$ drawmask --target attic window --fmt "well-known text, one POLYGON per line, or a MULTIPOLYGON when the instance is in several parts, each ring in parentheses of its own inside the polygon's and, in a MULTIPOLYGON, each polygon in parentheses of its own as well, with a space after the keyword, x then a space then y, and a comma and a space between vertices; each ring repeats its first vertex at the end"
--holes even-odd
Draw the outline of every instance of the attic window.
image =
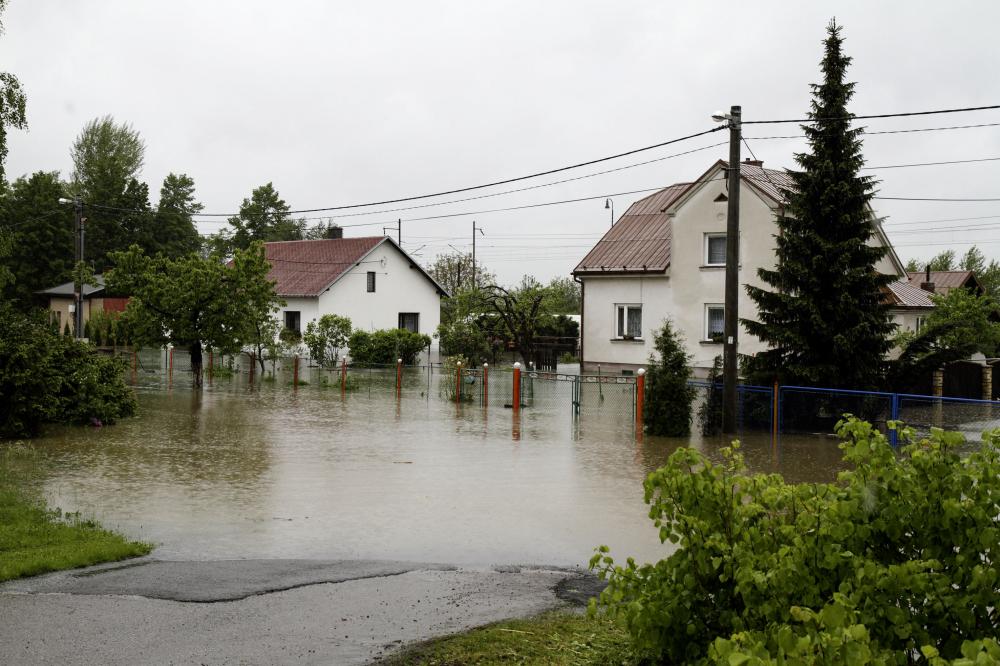
POLYGON ((728 202, 728 197, 723 193, 721 193, 712 201, 717 202, 728 202))

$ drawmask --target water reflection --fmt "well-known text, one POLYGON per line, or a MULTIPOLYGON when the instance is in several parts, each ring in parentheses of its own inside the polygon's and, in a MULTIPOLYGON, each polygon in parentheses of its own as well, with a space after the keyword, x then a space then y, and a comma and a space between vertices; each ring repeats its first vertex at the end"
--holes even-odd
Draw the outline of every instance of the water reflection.
MULTIPOLYGON (((437 378, 408 370, 401 397, 396 397, 392 370, 384 383, 374 373, 368 385, 342 395, 337 377, 326 387, 312 372, 309 385, 293 391, 286 383, 217 378, 200 393, 189 390, 186 376, 167 381, 148 377, 138 392, 142 416, 113 427, 98 429, 56 429, 37 443, 53 461, 40 481, 53 505, 90 514, 134 536, 160 543, 160 557, 203 559, 259 557, 384 558, 476 564, 507 563, 583 564, 597 544, 607 543, 616 554, 654 560, 666 553, 646 515, 641 481, 679 446, 691 445, 717 460, 725 439, 695 437, 688 441, 634 436, 633 415, 613 394, 582 405, 580 416, 573 418, 568 387, 534 383, 532 404, 517 416, 495 403, 484 409, 474 403, 456 404, 438 395, 437 378)), ((744 454, 754 471, 779 471, 791 480, 830 480, 841 466, 834 440, 785 438, 776 450, 768 437, 745 436, 744 454)))

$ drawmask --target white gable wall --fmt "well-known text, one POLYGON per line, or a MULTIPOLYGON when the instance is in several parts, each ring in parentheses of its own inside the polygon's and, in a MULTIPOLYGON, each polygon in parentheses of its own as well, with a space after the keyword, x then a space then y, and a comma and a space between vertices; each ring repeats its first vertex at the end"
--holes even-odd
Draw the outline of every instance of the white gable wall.
POLYGON ((304 333, 307 324, 326 314, 334 314, 347 317, 351 320, 353 328, 370 331, 397 328, 399 324, 399 313, 419 313, 419 332, 432 337, 432 349, 436 349, 437 343, 433 338, 440 320, 440 297, 433 283, 404 255, 390 243, 382 243, 363 259, 361 264, 354 266, 335 283, 318 297, 306 298, 284 298, 289 303, 278 315, 280 322, 284 321, 284 310, 297 310, 301 312, 301 326, 304 333), (374 294, 367 291, 367 271, 376 272, 376 288, 374 294))
MULTIPOLYGON (((614 371, 620 368, 634 369, 646 365, 653 347, 652 335, 669 316, 685 340, 685 348, 699 374, 704 375, 716 356, 722 356, 723 344, 706 341, 706 305, 723 305, 725 297, 725 267, 705 266, 705 234, 726 232, 728 202, 715 202, 718 195, 727 193, 725 181, 717 180, 702 185, 678 204, 672 222, 671 245, 671 264, 665 277, 653 278, 649 276, 585 277, 584 328, 584 367, 588 372, 600 364, 614 371), (626 341, 611 341, 615 332, 615 307, 616 303, 641 303, 643 307, 643 344, 626 341)), ((777 223, 769 201, 744 182, 741 187, 740 212, 741 231, 739 283, 739 314, 741 318, 756 319, 756 307, 745 291, 745 284, 751 284, 770 289, 757 276, 758 267, 774 268, 776 261, 774 251, 777 223)), ((766 345, 748 334, 740 327, 739 353, 755 354, 766 349, 766 345)), ((876 267, 889 275, 899 273, 887 256, 876 267)), ((716 173, 705 176, 707 180, 720 175, 716 173)), ((875 237, 872 244, 881 242, 875 237)))

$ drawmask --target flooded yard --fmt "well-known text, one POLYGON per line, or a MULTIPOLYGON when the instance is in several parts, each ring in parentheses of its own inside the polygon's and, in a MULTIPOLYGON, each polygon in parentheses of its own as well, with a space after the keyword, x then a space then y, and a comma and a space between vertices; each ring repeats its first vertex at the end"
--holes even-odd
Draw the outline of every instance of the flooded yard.
MULTIPOLYGON (((666 552, 646 515, 641 481, 680 445, 692 445, 717 459, 724 438, 680 440, 635 437, 631 413, 619 408, 588 409, 586 403, 577 417, 556 384, 536 383, 533 406, 522 410, 519 423, 503 405, 454 404, 441 395, 438 375, 429 378, 429 390, 420 389, 418 376, 397 400, 393 391, 341 390, 312 384, 294 389, 284 381, 249 386, 245 376, 216 381, 199 393, 189 389, 190 375, 181 374, 168 386, 161 377, 139 381, 140 416, 107 428, 54 428, 34 444, 47 458, 36 481, 51 505, 97 518, 107 526, 158 544, 157 557, 169 559, 295 558, 391 559, 466 564, 584 564, 598 544, 608 544, 614 554, 655 561, 666 552)), ((744 435, 746 460, 753 471, 778 471, 793 481, 833 479, 840 465, 835 439, 785 437, 776 449, 766 435, 744 435)))

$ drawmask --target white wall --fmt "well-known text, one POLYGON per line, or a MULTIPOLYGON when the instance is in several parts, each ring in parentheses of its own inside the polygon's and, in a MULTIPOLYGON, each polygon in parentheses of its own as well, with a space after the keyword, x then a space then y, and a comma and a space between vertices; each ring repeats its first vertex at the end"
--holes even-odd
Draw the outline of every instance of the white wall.
MULTIPOLYGON (((695 368, 710 369, 715 357, 723 354, 723 344, 705 341, 706 305, 724 303, 725 283, 725 267, 705 266, 705 233, 726 233, 728 203, 714 201, 719 194, 726 193, 726 182, 717 181, 704 184, 681 203, 672 221, 671 248, 671 264, 665 277, 652 278, 648 276, 585 277, 584 346, 584 363, 587 370, 597 364, 614 364, 645 365, 652 349, 652 333, 668 315, 685 339, 686 350, 695 368), (614 303, 642 303, 644 344, 621 341, 612 342, 615 320, 614 303)), ((740 195, 740 283, 738 309, 740 318, 756 319, 756 307, 744 289, 747 284, 768 288, 757 276, 757 269, 763 267, 774 269, 776 261, 774 251, 777 228, 775 210, 750 187, 743 183, 740 195)), ((740 327, 739 353, 755 354, 766 349, 766 345, 748 334, 740 327)), ((877 268, 893 274, 897 273, 886 258, 877 268)))

